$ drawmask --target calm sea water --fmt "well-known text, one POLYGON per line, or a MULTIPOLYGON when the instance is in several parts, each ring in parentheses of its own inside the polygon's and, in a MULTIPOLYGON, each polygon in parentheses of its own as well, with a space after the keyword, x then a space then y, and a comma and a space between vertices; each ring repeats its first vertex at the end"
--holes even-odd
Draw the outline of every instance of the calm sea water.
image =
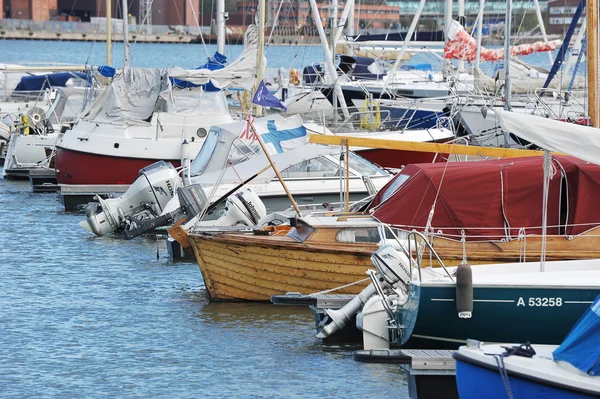
MULTIPOLYGON (((103 65, 106 61, 106 47, 104 42, 88 43, 84 42, 5 40, 0 40, 0 63, 36 62, 41 63, 62 63, 103 65)), ((188 44, 164 44, 139 43, 130 45, 131 65, 135 67, 165 67, 180 66, 184 68, 193 68, 204 63, 208 56, 212 56, 216 50, 216 45, 188 44)), ((324 61, 324 53, 316 38, 313 45, 276 46, 272 45, 264 49, 268 68, 295 68, 300 70, 310 64, 324 61)), ((542 53, 536 53, 520 58, 524 61, 539 66, 549 67, 548 55, 542 53)), ((433 55, 425 53, 419 53, 413 56, 411 62, 417 64, 427 62, 437 69, 440 61, 433 55)), ((113 43, 113 66, 119 67, 123 65, 123 43, 113 43)), ((242 51, 243 45, 228 45, 225 52, 228 57, 229 61, 233 61, 242 51)), ((489 68, 491 63, 482 63, 482 68, 489 68)))
POLYGON ((56 194, 31 194, 28 182, 0 181, 0 398, 58 397, 62 398, 127 397, 159 398, 230 398, 407 397, 406 379, 398 366, 356 363, 351 356, 356 347, 324 345, 315 336, 312 313, 305 307, 284 307, 267 304, 209 304, 199 268, 195 262, 173 262, 168 260, 164 243, 151 239, 119 240, 109 237, 95 238, 77 225, 83 215, 64 213, 56 194))

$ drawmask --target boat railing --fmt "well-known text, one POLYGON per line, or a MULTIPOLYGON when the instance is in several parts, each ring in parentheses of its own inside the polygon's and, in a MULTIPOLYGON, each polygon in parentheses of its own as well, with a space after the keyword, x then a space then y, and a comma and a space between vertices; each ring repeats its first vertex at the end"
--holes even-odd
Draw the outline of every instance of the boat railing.
POLYGON ((413 230, 407 235, 408 247, 408 253, 407 255, 411 263, 411 272, 414 266, 418 269, 419 275, 419 281, 421 281, 421 272, 422 258, 426 248, 428 249, 430 254, 439 264, 443 269, 451 281, 454 283, 454 279, 437 253, 429 241, 423 233, 413 230), (415 253, 415 257, 412 256, 413 248, 415 253), (422 241, 419 243, 419 239, 422 241))

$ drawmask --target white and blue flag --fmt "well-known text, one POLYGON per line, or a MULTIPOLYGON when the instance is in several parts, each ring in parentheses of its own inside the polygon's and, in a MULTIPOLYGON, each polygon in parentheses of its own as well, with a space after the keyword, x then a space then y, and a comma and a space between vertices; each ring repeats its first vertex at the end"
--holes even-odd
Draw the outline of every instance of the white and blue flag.
MULTIPOLYGON (((278 115, 271 115, 271 116, 253 119, 253 124, 257 131, 260 135, 267 149, 270 154, 277 154, 285 152, 308 143, 308 134, 301 117, 297 115, 287 118, 282 117, 278 115)), ((256 140, 255 132, 250 128, 250 124, 246 122, 246 126, 240 135, 240 139, 253 141, 256 140)))

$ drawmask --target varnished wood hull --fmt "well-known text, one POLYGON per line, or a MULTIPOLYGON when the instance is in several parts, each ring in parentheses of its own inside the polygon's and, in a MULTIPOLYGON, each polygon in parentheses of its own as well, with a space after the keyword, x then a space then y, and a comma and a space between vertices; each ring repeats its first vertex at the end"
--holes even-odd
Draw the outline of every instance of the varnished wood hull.
MULTIPOLYGON (((256 237, 236 237, 232 235, 211 236, 199 234, 189 236, 208 291, 212 300, 232 300, 269 301, 272 295, 284 294, 288 292, 296 292, 307 294, 328 290, 366 279, 366 270, 374 267, 369 259, 372 252, 368 250, 350 251, 340 251, 335 248, 315 250, 301 244, 295 245, 285 242, 265 242, 252 242, 256 237)), ((365 282, 347 287, 335 292, 342 294, 358 294, 369 282, 365 282)))

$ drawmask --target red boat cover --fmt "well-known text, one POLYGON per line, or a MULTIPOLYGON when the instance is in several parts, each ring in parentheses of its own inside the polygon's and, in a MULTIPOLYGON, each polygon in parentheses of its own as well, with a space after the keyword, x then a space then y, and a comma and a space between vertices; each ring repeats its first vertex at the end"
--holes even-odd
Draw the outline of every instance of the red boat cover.
MULTIPOLYGON (((424 230, 435 200, 435 208, 431 224, 433 231, 460 237, 463 229, 468 239, 517 237, 522 227, 526 234, 541 234, 543 189, 543 157, 525 158, 442 164, 418 164, 408 165, 377 194, 369 209, 373 216, 385 223, 409 229, 424 230)), ((600 207, 596 206, 594 199, 600 198, 600 166, 589 164, 574 157, 554 156, 552 164, 553 168, 548 200, 548 234, 579 234, 600 223, 600 207)))

